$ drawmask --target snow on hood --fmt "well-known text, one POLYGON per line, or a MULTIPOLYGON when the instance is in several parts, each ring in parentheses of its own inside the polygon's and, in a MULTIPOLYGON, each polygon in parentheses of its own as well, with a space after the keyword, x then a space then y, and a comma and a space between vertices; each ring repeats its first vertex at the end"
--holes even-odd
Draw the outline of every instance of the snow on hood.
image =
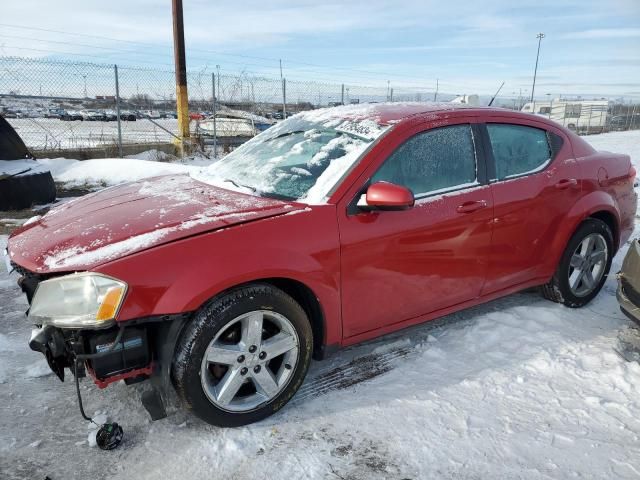
POLYGON ((84 270, 139 251, 186 237, 260 219, 304 209, 304 205, 247 195, 218 188, 199 182, 186 175, 165 176, 109 188, 66 203, 52 210, 41 218, 15 231, 9 239, 9 249, 11 260, 27 269, 40 273, 47 272, 84 270))

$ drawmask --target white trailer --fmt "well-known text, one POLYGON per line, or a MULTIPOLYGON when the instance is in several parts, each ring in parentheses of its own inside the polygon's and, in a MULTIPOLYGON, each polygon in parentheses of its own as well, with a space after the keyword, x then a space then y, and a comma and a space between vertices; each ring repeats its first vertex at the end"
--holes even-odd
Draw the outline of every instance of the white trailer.
POLYGON ((538 101, 526 103, 522 108, 522 112, 532 113, 543 116, 580 133, 598 133, 603 131, 607 125, 607 119, 609 104, 609 100, 571 100, 555 99, 548 101, 538 101))

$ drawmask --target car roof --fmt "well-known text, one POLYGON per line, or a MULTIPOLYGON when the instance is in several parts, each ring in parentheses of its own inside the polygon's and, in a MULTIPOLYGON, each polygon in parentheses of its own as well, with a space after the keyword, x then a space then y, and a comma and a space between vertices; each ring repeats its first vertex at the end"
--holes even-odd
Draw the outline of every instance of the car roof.
POLYGON ((361 121, 366 120, 371 120, 381 125, 393 124, 417 115, 432 114, 464 110, 470 113, 480 113, 484 114, 497 113, 503 115, 524 116, 529 119, 532 114, 526 114, 511 110, 494 107, 473 106, 466 104, 438 102, 390 102, 388 103, 369 103, 325 108, 304 112, 299 115, 308 120, 322 122, 336 119, 355 120, 361 121))

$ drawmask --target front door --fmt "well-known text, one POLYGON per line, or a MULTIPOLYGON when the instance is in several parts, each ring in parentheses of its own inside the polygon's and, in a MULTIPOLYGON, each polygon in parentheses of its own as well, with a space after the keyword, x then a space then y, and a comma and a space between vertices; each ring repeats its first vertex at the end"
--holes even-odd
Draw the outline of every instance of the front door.
POLYGON ((338 216, 341 241, 342 302, 344 338, 361 334, 415 318, 478 297, 484 283, 491 236, 493 204, 490 187, 486 184, 482 160, 475 157, 474 130, 469 122, 445 127, 407 132, 391 155, 383 161, 364 186, 381 180, 409 187, 417 201, 413 208, 402 211, 346 211, 338 216))

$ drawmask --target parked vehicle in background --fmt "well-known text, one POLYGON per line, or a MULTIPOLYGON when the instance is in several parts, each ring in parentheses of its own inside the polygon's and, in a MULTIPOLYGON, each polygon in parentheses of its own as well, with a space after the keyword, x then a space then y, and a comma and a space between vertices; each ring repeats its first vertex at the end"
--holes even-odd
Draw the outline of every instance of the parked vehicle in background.
POLYGON ((555 99, 550 101, 538 101, 526 103, 522 108, 522 112, 533 113, 543 116, 579 133, 600 133, 604 130, 608 123, 608 118, 609 100, 578 100, 572 101, 559 99, 555 99))
POLYGON ((9 261, 22 277, 19 282, 30 303, 29 322, 37 326, 30 339, 30 348, 44 353, 52 369, 64 379, 64 369, 81 365, 100 387, 125 379, 129 384, 157 375, 159 385, 172 384, 189 409, 212 425, 237 426, 261 420, 282 408, 301 386, 312 357, 321 358, 338 349, 532 287, 540 287, 545 298, 573 308, 587 305, 598 293, 606 280, 613 256, 633 231, 637 200, 634 185, 636 173, 627 155, 599 152, 571 131, 543 117, 500 109, 448 104, 380 104, 341 107, 306 112, 278 123, 212 165, 206 173, 166 176, 110 188, 55 208, 41 218, 13 232, 8 241, 9 261))
POLYGON ((615 131, 619 131, 636 129, 640 128, 640 113, 633 114, 627 114, 617 115, 611 118, 608 126, 610 130, 615 131))
POLYGON ((197 123, 196 132, 199 136, 203 137, 207 143, 210 143, 215 135, 221 142, 230 142, 238 145, 244 142, 258 134, 259 130, 254 126, 250 120, 238 118, 231 118, 223 116, 216 116, 216 120, 210 119, 202 120, 197 123))
POLYGON ((617 298, 622 312, 628 317, 636 323, 640 324, 640 244, 638 239, 634 239, 631 243, 623 262, 621 270, 618 275, 618 281, 617 298))
POLYGON ((105 121, 116 121, 118 117, 117 114, 118 113, 114 110, 112 110, 108 109, 110 110, 106 110, 103 112, 105 121))
POLYGON ((128 111, 121 111, 120 118, 121 120, 126 121, 135 121, 137 120, 137 116, 134 112, 128 111))
POLYGON ((275 122, 265 117, 248 112, 223 108, 215 117, 215 125, 213 116, 209 116, 197 123, 196 129, 196 133, 208 140, 213 138, 214 134, 224 142, 241 143, 272 126, 275 122))
POLYGON ((45 118, 47 118, 60 119, 64 114, 65 113, 64 109, 50 109, 44 114, 45 118))
POLYGON ((140 119, 141 118, 154 119, 158 119, 162 118, 162 117, 161 113, 155 110, 142 110, 138 111, 140 119))
POLYGON ((97 110, 84 110, 79 112, 82 116, 84 121, 106 121, 106 115, 104 112, 97 110))
POLYGON ((71 110, 68 110, 63 112, 60 116, 60 120, 67 121, 83 121, 84 117, 80 112, 71 110))
POLYGON ((451 99, 451 103, 467 104, 467 105, 476 106, 480 106, 480 100, 478 95, 474 94, 470 95, 462 95, 457 97, 452 100, 451 99))

